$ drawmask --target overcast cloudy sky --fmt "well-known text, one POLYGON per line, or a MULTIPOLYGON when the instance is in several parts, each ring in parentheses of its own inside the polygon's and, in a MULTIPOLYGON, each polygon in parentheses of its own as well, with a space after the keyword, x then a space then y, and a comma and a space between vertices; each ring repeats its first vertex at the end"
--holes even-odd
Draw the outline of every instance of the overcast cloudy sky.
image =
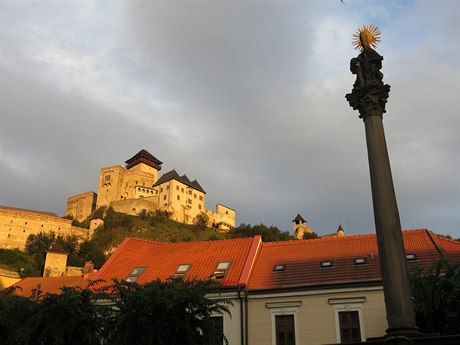
POLYGON ((349 234, 374 232, 364 125, 345 100, 355 80, 349 69, 349 60, 357 54, 350 43, 354 31, 363 24, 371 23, 380 27, 383 39, 377 51, 384 56, 383 67, 384 81, 392 86, 384 122, 403 229, 428 228, 438 233, 460 237, 460 2, 455 0, 403 1, 253 1, 14 1, 1 0, 0 204, 64 214, 67 196, 91 190, 97 191, 98 173, 101 167, 121 164, 144 147, 164 163, 162 173, 174 169, 199 181, 207 193, 207 207, 212 209, 217 202, 237 210, 237 223, 275 225, 284 230, 292 230, 291 221, 299 211, 318 234, 334 233, 340 223, 349 234))

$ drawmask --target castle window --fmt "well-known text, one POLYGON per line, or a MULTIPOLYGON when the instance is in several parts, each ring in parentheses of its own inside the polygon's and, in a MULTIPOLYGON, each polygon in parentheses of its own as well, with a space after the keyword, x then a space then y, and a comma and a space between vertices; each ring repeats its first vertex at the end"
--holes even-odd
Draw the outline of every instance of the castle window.
POLYGON ((191 199, 187 199, 188 204, 192 204, 192 200, 191 199))
POLYGON ((179 191, 179 186, 176 186, 176 190, 179 191))
POLYGON ((136 282, 141 274, 143 273, 146 267, 144 266, 142 267, 135 267, 131 272, 126 279, 127 282, 136 282))
POLYGON ((203 196, 199 196, 199 200, 202 201, 203 201, 203 196))
POLYGON ((164 195, 163 200, 166 200, 167 199, 167 195, 164 195))
POLYGON ((181 192, 184 193, 184 188, 181 188, 181 192))
POLYGON ((231 263, 230 261, 224 261, 218 263, 214 272, 211 276, 211 279, 223 279, 228 271, 229 267, 230 267, 231 263))
POLYGON ((180 195, 177 195, 177 200, 180 200, 180 195))
POLYGON ((192 195, 192 190, 188 190, 188 194, 191 195, 192 195))
POLYGON ((227 210, 226 212, 227 216, 229 214, 227 210))
POLYGON ((197 198, 197 194, 195 192, 194 194, 194 198, 196 199, 197 198))
POLYGON ((169 190, 170 188, 170 186, 168 184, 166 187, 166 190, 169 190))
POLYGON ((202 209, 202 205, 200 203, 198 206, 200 210, 202 209))
POLYGON ((163 187, 160 188, 160 193, 163 192, 163 187))
POLYGON ((104 179, 106 180, 104 181, 110 181, 111 180, 111 176, 109 175, 105 175, 104 179))

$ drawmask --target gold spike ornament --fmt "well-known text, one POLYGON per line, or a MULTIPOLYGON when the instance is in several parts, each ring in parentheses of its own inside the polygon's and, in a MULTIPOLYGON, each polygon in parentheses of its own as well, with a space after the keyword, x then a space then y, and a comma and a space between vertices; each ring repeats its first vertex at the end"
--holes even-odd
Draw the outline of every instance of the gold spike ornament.
POLYGON ((355 49, 359 51, 363 51, 365 49, 370 48, 374 49, 380 42, 380 37, 381 33, 379 28, 371 24, 367 24, 369 25, 364 25, 360 28, 354 33, 352 43, 355 49))

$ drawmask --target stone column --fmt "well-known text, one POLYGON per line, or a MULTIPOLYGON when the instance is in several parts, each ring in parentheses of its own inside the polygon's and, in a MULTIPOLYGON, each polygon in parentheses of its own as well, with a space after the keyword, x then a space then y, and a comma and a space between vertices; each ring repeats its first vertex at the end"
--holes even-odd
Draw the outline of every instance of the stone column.
MULTIPOLYGON (((357 76, 352 93, 345 96, 354 110, 358 110, 364 121, 366 134, 374 214, 378 245, 380 262, 388 324, 387 335, 398 338, 399 344, 402 336, 409 336, 417 334, 404 248, 399 215, 394 188, 383 126, 383 115, 389 94, 390 86, 383 83, 383 75, 380 71, 383 58, 371 48, 366 47, 358 57, 351 60, 351 72, 357 76)), ((411 341, 406 338, 407 344, 411 341)))

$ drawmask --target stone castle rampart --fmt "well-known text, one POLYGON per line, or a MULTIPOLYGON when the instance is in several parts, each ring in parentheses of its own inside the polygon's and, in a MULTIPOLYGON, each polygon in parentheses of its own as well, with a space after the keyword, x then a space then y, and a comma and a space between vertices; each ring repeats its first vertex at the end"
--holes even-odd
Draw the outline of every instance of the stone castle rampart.
POLYGON ((40 232, 49 232, 53 231, 56 235, 76 235, 81 242, 89 237, 89 230, 72 226, 72 221, 67 219, 60 218, 54 213, 38 211, 2 206, 0 206, 0 248, 9 249, 15 249, 24 250, 27 237, 32 234, 37 234, 40 232))

